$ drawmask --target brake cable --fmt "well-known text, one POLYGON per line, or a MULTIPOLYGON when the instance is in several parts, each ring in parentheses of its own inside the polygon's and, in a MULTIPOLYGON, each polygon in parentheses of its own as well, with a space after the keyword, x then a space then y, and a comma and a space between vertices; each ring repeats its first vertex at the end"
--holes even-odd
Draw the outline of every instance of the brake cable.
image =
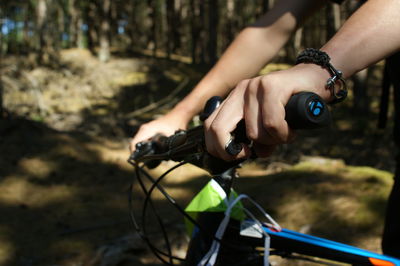
MULTIPOLYGON (((133 212, 133 209, 130 210, 130 214, 132 219, 134 220, 135 228, 141 237, 146 242, 157 258, 165 264, 170 265, 174 265, 172 260, 171 249, 169 243, 168 238, 166 234, 164 225, 161 218, 160 217, 157 212, 151 199, 150 198, 151 203, 151 207, 155 216, 156 216, 157 221, 162 230, 164 239, 166 242, 168 253, 168 254, 165 253, 157 248, 152 244, 145 231, 139 227, 136 219, 133 212), (170 262, 166 261, 161 255, 168 257, 170 260, 170 262)), ((136 168, 135 166, 135 171, 138 181, 143 192, 146 196, 146 198, 150 196, 149 195, 140 176, 139 169, 143 172, 146 172, 138 166, 136 168)), ((132 194, 132 190, 131 189, 130 194, 132 194)), ((132 200, 132 198, 130 195, 130 199, 132 200)), ((132 207, 132 204, 130 204, 130 207, 132 207)))

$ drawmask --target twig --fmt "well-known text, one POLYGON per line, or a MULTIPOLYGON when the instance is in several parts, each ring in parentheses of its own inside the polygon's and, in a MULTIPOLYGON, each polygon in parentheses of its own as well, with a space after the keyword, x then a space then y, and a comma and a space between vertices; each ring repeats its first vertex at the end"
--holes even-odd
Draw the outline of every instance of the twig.
POLYGON ((186 77, 183 80, 168 96, 156 102, 150 104, 142 108, 136 110, 125 115, 126 120, 127 119, 131 119, 142 114, 169 104, 176 95, 188 84, 190 79, 186 77))

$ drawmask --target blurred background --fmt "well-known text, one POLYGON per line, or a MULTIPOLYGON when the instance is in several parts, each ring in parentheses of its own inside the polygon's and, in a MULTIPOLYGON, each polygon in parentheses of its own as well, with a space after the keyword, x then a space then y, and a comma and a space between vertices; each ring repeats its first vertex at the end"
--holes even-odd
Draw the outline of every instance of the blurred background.
MULTIPOLYGON (((159 265, 134 232, 128 216, 128 189, 133 176, 132 167, 127 163, 129 139, 142 123, 162 115, 187 94, 215 62, 242 28, 252 23, 275 4, 273 0, 146 0, 12 0, 0 0, 0 265, 159 265)), ((378 125, 382 87, 384 62, 380 62, 349 79, 350 94, 347 101, 331 108, 335 120, 330 128, 301 133, 293 144, 281 146, 271 158, 257 160, 244 166, 238 189, 252 195, 284 226, 359 246, 380 252, 380 238, 386 197, 391 186, 395 152, 392 140, 393 108, 392 103, 378 125)), ((342 5, 328 4, 300 28, 270 65, 261 70, 262 74, 291 67, 300 50, 309 47, 318 48, 328 40, 342 24, 363 2, 356 0, 347 0, 342 5)), ((173 175, 163 184, 185 205, 208 179, 205 173, 193 167, 187 167, 173 175)), ((182 217, 167 217, 177 231, 176 252, 184 253, 182 217)), ((169 163, 153 171, 155 175, 161 173, 169 163)), ((139 205, 142 199, 138 196, 134 201, 139 205)), ((278 260, 275 265, 289 265, 278 260)), ((159 199, 160 207, 167 203, 159 199)), ((154 233, 155 241, 161 235, 154 233)), ((192 125, 199 124, 195 118, 192 125)))

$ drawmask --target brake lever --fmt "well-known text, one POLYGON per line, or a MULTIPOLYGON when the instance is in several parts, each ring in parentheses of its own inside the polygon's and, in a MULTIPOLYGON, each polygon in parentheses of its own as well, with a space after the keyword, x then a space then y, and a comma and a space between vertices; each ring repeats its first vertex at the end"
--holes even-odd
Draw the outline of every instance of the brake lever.
POLYGON ((164 142, 167 137, 161 134, 156 134, 152 139, 148 141, 144 141, 140 142, 135 145, 135 151, 129 156, 128 162, 132 164, 136 164, 142 160, 146 166, 151 169, 157 167, 160 163, 163 158, 151 158, 158 153, 161 153, 166 148, 162 146, 164 142), (144 158, 148 158, 144 160, 144 158))
POLYGON ((191 158, 193 155, 204 151, 203 146, 204 140, 203 131, 203 127, 199 126, 188 130, 179 130, 169 137, 159 134, 155 136, 149 141, 140 142, 136 144, 135 151, 130 156, 128 160, 131 164, 136 164, 139 162, 143 162, 147 167, 151 169, 156 167, 164 160, 182 161, 186 158, 191 158))

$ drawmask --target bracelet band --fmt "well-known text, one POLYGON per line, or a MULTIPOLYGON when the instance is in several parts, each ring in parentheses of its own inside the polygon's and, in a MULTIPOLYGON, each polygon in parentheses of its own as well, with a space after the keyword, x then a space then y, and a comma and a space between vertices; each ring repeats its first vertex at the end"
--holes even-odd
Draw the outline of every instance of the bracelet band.
POLYGON ((342 77, 342 72, 333 67, 330 62, 330 58, 328 54, 320 50, 312 48, 307 48, 299 54, 296 60, 296 64, 305 63, 312 63, 320 66, 328 70, 331 76, 327 81, 326 86, 331 92, 334 99, 329 104, 335 104, 340 102, 344 100, 347 96, 348 92, 347 87, 345 81, 342 77), (338 90, 336 90, 335 85, 337 83, 341 84, 338 90))

